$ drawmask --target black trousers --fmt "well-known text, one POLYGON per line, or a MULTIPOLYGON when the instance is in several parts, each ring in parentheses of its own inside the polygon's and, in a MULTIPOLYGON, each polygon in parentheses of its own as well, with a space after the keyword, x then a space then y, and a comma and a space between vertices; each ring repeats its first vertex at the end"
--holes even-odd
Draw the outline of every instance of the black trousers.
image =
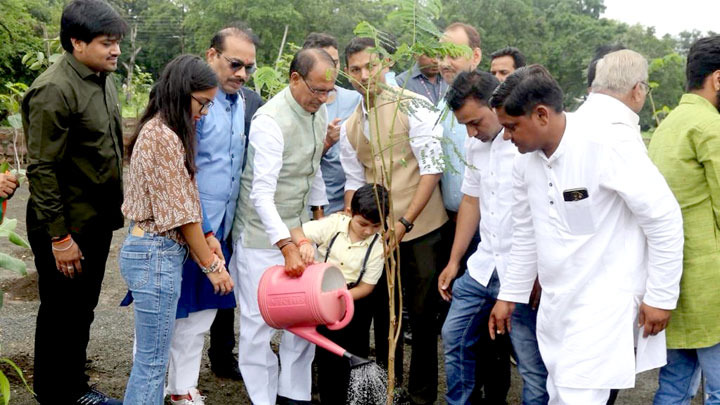
POLYGON ((235 338, 236 331, 234 326, 235 312, 236 308, 225 308, 223 309, 218 309, 216 316, 210 329, 210 345, 208 351, 208 355, 210 360, 213 365, 223 367, 228 362, 232 363, 233 368, 238 366, 233 355, 233 351, 236 343, 235 338))
MULTIPOLYGON (((317 367, 318 388, 321 404, 346 404, 350 373, 351 369, 348 360, 317 346, 315 356, 317 367)), ((369 331, 372 318, 370 297, 354 300, 354 315, 352 320, 345 328, 338 330, 330 330, 324 326, 318 327, 318 332, 351 353, 364 358, 369 357, 369 331)), ((378 284, 376 288, 386 288, 378 284)))
POLYGON ((38 282, 40 302, 36 323, 34 365, 34 390, 40 403, 47 404, 70 404, 87 391, 89 378, 85 373, 90 327, 94 319, 94 310, 97 305, 112 237, 112 230, 93 231, 80 234, 71 234, 84 256, 81 274, 76 274, 72 280, 57 270, 52 252, 50 238, 44 230, 39 230, 36 222, 28 214, 28 238, 34 254, 39 278, 38 282))
MULTIPOLYGON (((405 304, 408 309, 412 334, 412 344, 408 390, 412 403, 423 404, 431 404, 437 399, 438 370, 437 358, 438 331, 436 322, 438 311, 439 294, 437 290, 437 274, 444 267, 447 255, 442 236, 444 231, 442 227, 419 238, 400 243, 400 265, 405 304)), ((375 338, 375 344, 377 361, 383 368, 387 368, 389 318, 389 300, 385 275, 382 276, 371 296, 375 338)), ((402 384, 403 346, 404 342, 402 332, 396 348, 395 359, 395 369, 398 385, 402 384)))

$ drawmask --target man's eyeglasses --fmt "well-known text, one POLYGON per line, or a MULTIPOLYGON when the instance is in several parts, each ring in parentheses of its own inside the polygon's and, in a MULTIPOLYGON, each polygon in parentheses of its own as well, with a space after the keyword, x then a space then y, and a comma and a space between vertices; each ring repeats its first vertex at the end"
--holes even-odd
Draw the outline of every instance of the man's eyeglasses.
POLYGON ((652 87, 645 81, 640 81, 639 83, 646 87, 646 93, 649 94, 652 92, 652 87))
POLYGON ((256 64, 246 64, 240 60, 228 58, 219 51, 216 52, 224 57, 229 64, 231 70, 235 73, 245 67, 246 72, 248 76, 253 74, 256 70, 256 64))
POLYGON ((307 82, 304 77, 301 76, 301 78, 313 95, 317 97, 322 96, 330 97, 334 95, 336 91, 334 88, 329 90, 315 89, 310 86, 307 82))
POLYGON ((190 96, 201 105, 200 113, 203 114, 207 113, 214 103, 212 100, 208 100, 208 101, 204 103, 193 95, 190 96))

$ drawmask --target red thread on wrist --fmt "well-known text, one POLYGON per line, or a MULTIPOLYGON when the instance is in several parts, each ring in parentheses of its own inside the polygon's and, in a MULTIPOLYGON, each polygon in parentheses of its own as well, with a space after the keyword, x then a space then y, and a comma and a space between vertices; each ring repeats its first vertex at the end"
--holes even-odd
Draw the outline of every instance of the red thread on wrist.
POLYGON ((71 239, 71 235, 69 233, 62 238, 57 240, 53 240, 52 243, 54 244, 58 244, 63 243, 71 239))
POLYGON ((296 245, 299 247, 305 244, 309 244, 311 243, 309 239, 303 238, 304 239, 300 239, 296 245))

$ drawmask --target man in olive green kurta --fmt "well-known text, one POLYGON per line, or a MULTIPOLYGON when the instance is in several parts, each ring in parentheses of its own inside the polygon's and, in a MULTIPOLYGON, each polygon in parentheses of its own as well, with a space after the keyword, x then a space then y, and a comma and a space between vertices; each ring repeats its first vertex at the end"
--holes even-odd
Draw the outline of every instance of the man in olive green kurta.
POLYGON ((668 364, 660 371, 660 387, 655 398, 655 405, 685 403, 693 394, 693 376, 699 366, 707 380, 706 392, 713 400, 720 400, 720 111, 720 36, 701 39, 694 44, 688 57, 687 80, 688 94, 683 95, 677 108, 668 115, 655 132, 649 147, 649 155, 665 177, 682 209, 685 236, 683 270, 679 300, 667 327, 668 364))

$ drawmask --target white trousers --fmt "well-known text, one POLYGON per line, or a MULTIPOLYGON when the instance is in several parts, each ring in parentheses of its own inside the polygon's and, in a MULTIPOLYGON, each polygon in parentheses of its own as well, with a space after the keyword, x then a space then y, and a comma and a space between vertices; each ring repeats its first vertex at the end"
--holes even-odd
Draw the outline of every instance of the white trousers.
POLYGON ((281 265, 285 262, 282 253, 276 249, 264 249, 244 248, 240 239, 236 244, 231 265, 234 269, 230 272, 237 274, 236 297, 240 310, 239 345, 239 366, 250 400, 256 405, 275 405, 277 395, 300 401, 311 401, 311 365, 315 352, 315 346, 309 342, 288 332, 283 333, 279 349, 280 367, 278 365, 278 358, 271 349, 270 342, 275 330, 265 323, 260 313, 257 300, 257 292, 260 279, 266 268, 276 265, 281 265))
POLYGON ((166 393, 172 395, 187 395, 191 389, 197 388, 205 336, 210 329, 218 309, 208 309, 201 311, 190 313, 187 318, 176 319, 171 342, 169 357, 166 393))
POLYGON ((549 401, 548 405, 606 405, 610 395, 610 389, 588 389, 561 387, 555 385, 550 375, 547 376, 547 389, 549 397, 549 401))

